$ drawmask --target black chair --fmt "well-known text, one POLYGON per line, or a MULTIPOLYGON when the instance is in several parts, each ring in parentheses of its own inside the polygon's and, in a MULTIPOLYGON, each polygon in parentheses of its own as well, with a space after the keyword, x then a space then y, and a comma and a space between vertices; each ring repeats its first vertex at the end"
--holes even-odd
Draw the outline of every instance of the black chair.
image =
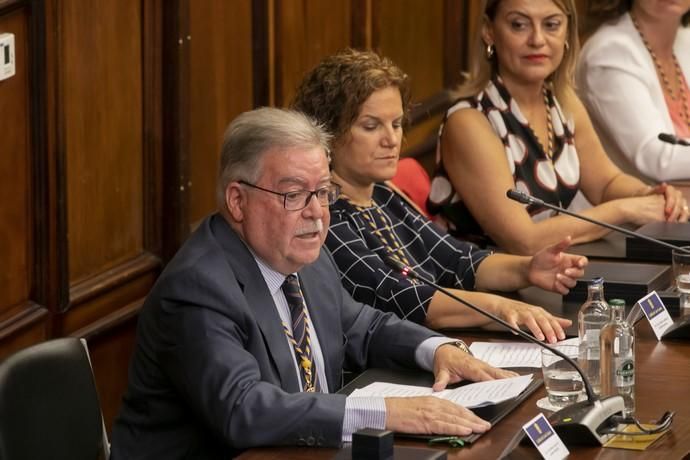
POLYGON ((22 350, 12 355, 0 364, 0 460, 89 460, 108 459, 109 449, 90 361, 85 341, 74 338, 62 338, 41 343, 22 350))

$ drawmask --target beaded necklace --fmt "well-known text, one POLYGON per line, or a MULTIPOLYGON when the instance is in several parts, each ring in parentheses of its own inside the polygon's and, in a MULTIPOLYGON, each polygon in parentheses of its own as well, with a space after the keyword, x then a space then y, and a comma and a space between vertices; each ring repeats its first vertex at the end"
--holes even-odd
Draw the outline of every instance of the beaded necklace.
POLYGON ((551 110, 549 103, 548 92, 545 86, 543 88, 543 96, 545 109, 546 113, 547 131, 547 148, 543 145, 540 138, 536 134, 533 128, 530 127, 534 136, 547 157, 551 160, 553 159, 554 151, 554 134, 551 110))
POLYGON ((383 244, 388 255, 406 266, 411 266, 410 262, 406 255, 402 245, 398 237, 392 229, 392 222, 374 201, 371 207, 366 208, 350 202, 358 210, 373 232, 383 244))
POLYGON ((642 32, 634 15, 630 13, 631 20, 642 41, 650 55, 663 84, 664 90, 673 101, 680 97, 682 109, 682 117, 690 127, 690 109, 683 82, 683 75, 678 61, 674 52, 672 52, 672 58, 674 66, 676 81, 678 88, 678 93, 674 95, 670 82, 657 56, 654 52, 645 36, 642 32))
POLYGON ((554 151, 554 132, 552 118, 551 109, 549 103, 548 93, 546 87, 543 87, 543 92, 544 102, 546 113, 547 126, 548 148, 546 152, 549 159, 553 159, 554 151))

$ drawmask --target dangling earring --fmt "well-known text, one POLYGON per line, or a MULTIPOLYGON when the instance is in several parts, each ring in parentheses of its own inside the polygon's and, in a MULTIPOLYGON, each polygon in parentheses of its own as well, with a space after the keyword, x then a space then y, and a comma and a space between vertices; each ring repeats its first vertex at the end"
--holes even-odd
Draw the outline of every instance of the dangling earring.
POLYGON ((564 44, 564 48, 566 52, 569 51, 570 47, 569 42, 566 40, 564 44))
POLYGON ((494 44, 488 44, 485 51, 486 57, 487 60, 491 60, 495 53, 495 48, 494 44))

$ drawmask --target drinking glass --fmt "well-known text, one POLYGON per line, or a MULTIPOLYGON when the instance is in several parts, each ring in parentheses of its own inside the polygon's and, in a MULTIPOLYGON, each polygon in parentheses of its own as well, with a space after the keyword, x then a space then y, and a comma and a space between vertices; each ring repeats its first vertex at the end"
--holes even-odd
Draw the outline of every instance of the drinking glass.
MULTIPOLYGON (((541 354, 543 377, 550 405, 561 408, 574 403, 584 394, 584 387, 582 378, 572 365, 559 356, 546 349, 542 349, 541 354)), ((553 347, 563 353, 577 362, 579 347, 576 345, 557 345, 553 347)))
POLYGON ((690 246, 684 246, 683 249, 689 250, 689 252, 685 252, 674 249, 672 252, 672 262, 675 285, 680 294, 680 304, 681 308, 690 308, 690 246))

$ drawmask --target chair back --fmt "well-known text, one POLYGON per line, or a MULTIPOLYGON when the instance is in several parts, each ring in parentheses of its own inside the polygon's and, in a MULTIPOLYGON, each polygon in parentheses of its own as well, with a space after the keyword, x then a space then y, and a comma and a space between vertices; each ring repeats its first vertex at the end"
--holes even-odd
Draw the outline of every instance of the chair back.
POLYGON ((22 350, 12 355, 0 364, 0 460, 36 460, 40 459, 63 460, 96 460, 105 458, 108 454, 108 445, 105 437, 101 410, 91 366, 85 343, 75 338, 62 338, 41 343, 22 350))

